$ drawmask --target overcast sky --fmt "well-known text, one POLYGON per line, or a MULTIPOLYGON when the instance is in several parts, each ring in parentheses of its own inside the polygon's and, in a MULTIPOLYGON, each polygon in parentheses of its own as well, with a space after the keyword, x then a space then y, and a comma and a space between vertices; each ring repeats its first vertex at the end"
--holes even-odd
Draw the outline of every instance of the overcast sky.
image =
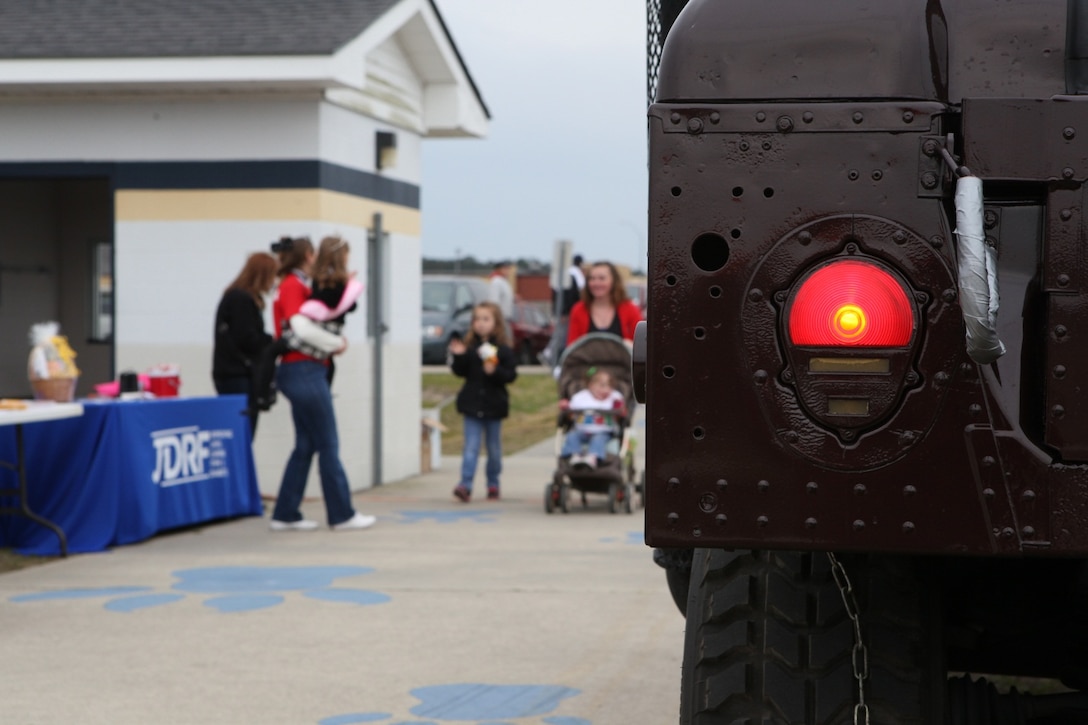
POLYGON ((485 139, 430 139, 423 143, 423 255, 430 258, 453 258, 457 251, 484 260, 525 257, 551 261, 555 240, 566 239, 589 260, 606 259, 644 269, 647 185, 646 156, 645 1, 636 0, 435 0, 441 14, 491 114, 490 133, 485 139))

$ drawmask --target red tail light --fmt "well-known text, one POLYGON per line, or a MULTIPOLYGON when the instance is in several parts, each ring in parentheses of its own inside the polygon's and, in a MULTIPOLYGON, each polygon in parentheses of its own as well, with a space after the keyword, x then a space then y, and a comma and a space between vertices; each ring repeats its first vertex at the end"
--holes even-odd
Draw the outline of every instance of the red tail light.
POLYGON ((841 260, 819 267, 803 281, 793 298, 788 310, 788 332, 791 343, 800 346, 825 347, 901 347, 910 343, 915 327, 914 310, 906 289, 892 274, 875 264, 856 260, 841 260))

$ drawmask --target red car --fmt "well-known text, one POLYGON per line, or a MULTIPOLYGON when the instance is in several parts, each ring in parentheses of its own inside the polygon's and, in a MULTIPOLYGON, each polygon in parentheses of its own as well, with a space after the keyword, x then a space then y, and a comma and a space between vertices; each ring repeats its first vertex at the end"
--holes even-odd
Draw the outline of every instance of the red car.
POLYGON ((519 365, 539 364, 538 356, 551 339, 554 329, 554 323, 547 311, 541 304, 520 301, 515 303, 514 314, 509 322, 513 337, 512 346, 519 365))

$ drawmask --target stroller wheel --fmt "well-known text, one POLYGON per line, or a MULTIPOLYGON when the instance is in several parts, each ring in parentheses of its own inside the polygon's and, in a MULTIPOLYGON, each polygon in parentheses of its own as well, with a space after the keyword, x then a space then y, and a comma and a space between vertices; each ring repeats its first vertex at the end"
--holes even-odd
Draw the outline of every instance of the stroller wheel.
POLYGON ((569 504, 568 506, 569 498, 570 486, 565 483, 560 484, 559 503, 560 510, 564 513, 569 513, 569 504))
POLYGON ((624 494, 623 499, 623 507, 625 513, 630 514, 633 512, 632 500, 634 487, 630 484, 625 484, 623 487, 624 494))
POLYGON ((609 483, 608 496, 608 509, 609 513, 614 514, 619 510, 619 506, 623 497, 621 485, 615 482, 609 483))
POLYGON ((545 485, 544 494, 544 506, 546 514, 552 514, 555 510, 558 497, 558 491, 554 484, 549 483, 545 485))

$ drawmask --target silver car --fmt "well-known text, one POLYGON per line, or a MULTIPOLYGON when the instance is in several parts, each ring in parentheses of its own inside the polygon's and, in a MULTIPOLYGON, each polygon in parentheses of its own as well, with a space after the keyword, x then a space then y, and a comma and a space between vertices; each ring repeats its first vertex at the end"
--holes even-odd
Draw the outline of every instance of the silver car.
POLYGON ((488 299, 489 288, 487 283, 479 278, 448 275, 422 275, 422 364, 445 364, 447 359, 447 347, 454 336, 464 337, 470 328, 472 309, 476 304, 488 299))

